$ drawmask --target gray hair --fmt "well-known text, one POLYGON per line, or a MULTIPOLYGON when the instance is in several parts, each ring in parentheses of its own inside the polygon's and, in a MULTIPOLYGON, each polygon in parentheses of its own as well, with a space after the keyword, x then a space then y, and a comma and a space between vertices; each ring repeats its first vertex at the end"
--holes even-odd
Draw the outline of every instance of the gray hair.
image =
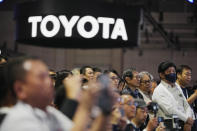
POLYGON ((151 75, 153 74, 150 74, 150 73, 146 71, 143 71, 139 73, 140 80, 145 76, 143 75, 148 75, 151 81, 155 78, 151 75))
POLYGON ((75 68, 71 70, 72 74, 75 75, 80 75, 80 68, 75 68))

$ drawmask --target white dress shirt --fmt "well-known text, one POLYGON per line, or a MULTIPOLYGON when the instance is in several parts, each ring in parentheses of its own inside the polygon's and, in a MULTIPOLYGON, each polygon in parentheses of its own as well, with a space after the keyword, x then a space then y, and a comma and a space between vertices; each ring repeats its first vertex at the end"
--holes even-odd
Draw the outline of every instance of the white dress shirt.
POLYGON ((54 108, 50 106, 49 105, 46 109, 46 112, 42 110, 37 108, 33 108, 33 107, 20 101, 11 109, 11 110, 7 115, 4 120, 0 128, 0 131, 67 131, 71 130, 71 129, 73 125, 72 121, 61 113, 61 112, 54 108))
POLYGON ((157 116, 164 117, 164 119, 172 119, 172 115, 177 115, 179 119, 180 119, 185 122, 187 121, 188 117, 192 117, 194 120, 194 114, 188 103, 185 98, 183 93, 182 92, 181 88, 176 82, 174 87, 173 87, 167 83, 163 81, 161 81, 161 82, 156 88, 154 91, 152 98, 152 100, 158 104, 160 108, 157 116))

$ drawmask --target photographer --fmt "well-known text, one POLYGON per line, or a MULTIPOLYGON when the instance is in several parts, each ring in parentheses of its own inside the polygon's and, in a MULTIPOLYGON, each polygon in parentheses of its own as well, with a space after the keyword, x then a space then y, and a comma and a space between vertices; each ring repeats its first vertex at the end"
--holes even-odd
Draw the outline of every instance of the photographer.
MULTIPOLYGON (((179 84, 182 90, 185 97, 192 108, 193 110, 197 102, 197 92, 196 88, 195 90, 192 90, 185 87, 189 86, 190 83, 192 79, 192 71, 191 67, 190 67, 187 65, 180 65, 179 67, 178 65, 176 72, 177 70, 177 81, 176 79, 177 84, 179 84)), ((196 120, 192 128, 192 131, 196 131, 197 129, 197 122, 196 120)))
POLYGON ((156 117, 150 119, 146 127, 145 128, 144 130, 143 128, 148 115, 148 109, 146 104, 145 101, 141 100, 142 99, 137 99, 136 101, 135 99, 136 107, 136 112, 135 117, 131 120, 130 127, 131 125, 134 130, 135 131, 154 131, 156 128, 156 131, 164 131, 164 126, 163 128, 160 124, 158 127, 158 122, 156 117))

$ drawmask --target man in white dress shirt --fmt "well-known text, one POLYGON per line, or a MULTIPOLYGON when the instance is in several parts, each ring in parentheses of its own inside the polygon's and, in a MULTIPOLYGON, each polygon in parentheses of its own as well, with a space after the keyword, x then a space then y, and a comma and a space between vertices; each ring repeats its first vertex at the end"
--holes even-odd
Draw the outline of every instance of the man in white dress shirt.
POLYGON ((194 114, 188 103, 185 98, 180 87, 176 82, 176 68, 175 64, 171 62, 166 61, 161 63, 160 64, 158 68, 158 72, 161 79, 161 82, 154 91, 152 98, 153 101, 158 103, 158 104, 160 107, 158 114, 160 117, 164 117, 164 124, 168 126, 165 127, 168 129, 173 127, 168 127, 170 126, 166 124, 172 122, 173 116, 177 115, 176 116, 181 120, 182 131, 184 127, 184 130, 186 131, 190 131, 193 124, 194 114))

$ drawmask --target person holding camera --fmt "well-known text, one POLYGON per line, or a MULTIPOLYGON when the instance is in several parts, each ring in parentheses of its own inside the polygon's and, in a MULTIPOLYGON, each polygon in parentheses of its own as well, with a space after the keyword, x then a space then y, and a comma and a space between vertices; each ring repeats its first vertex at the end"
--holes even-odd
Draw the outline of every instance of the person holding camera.
POLYGON ((171 131, 174 130, 181 130, 190 131, 193 124, 194 114, 190 106, 185 98, 180 86, 176 83, 176 67, 174 63, 167 61, 166 61, 159 64, 158 71, 161 81, 160 83, 154 91, 153 95, 152 100, 158 104, 160 108, 158 112, 158 116, 160 116, 164 118, 164 123, 166 127, 166 129, 171 131), (175 120, 176 117, 176 122, 175 120))
POLYGON ((133 128, 134 131, 155 131, 153 130, 160 131, 164 131, 164 127, 161 125, 159 125, 159 124, 156 117, 154 117, 149 120, 147 125, 146 126, 144 125, 146 121, 148 114, 148 109, 146 104, 144 100, 140 99, 136 99, 135 102, 136 108, 136 112, 135 117, 131 120, 130 124, 126 127, 126 129, 131 128, 133 128))
POLYGON ((120 104, 116 111, 114 109, 114 113, 116 112, 115 126, 114 124, 113 127, 113 131, 154 131, 156 128, 156 131, 164 131, 164 126, 163 128, 160 124, 158 127, 158 122, 156 117, 152 118, 148 123, 147 126, 144 125, 148 114, 147 115, 148 109, 146 103, 141 99, 135 99, 131 96, 129 94, 125 94, 121 96, 120 104), (124 118, 126 118, 126 127, 122 125, 123 123, 124 118))
MULTIPOLYGON (((177 73, 177 81, 176 79, 177 84, 179 84, 182 90, 185 97, 192 108, 193 110, 194 108, 197 103, 197 90, 195 89, 192 90, 186 87, 189 86, 190 83, 192 78, 192 68, 187 65, 181 65, 176 69, 177 73)), ((192 131, 196 131, 197 129, 197 122, 195 119, 195 123, 192 128, 192 131)), ((197 115, 195 112, 195 116, 197 115)), ((193 111, 195 111, 194 109, 193 111)))

